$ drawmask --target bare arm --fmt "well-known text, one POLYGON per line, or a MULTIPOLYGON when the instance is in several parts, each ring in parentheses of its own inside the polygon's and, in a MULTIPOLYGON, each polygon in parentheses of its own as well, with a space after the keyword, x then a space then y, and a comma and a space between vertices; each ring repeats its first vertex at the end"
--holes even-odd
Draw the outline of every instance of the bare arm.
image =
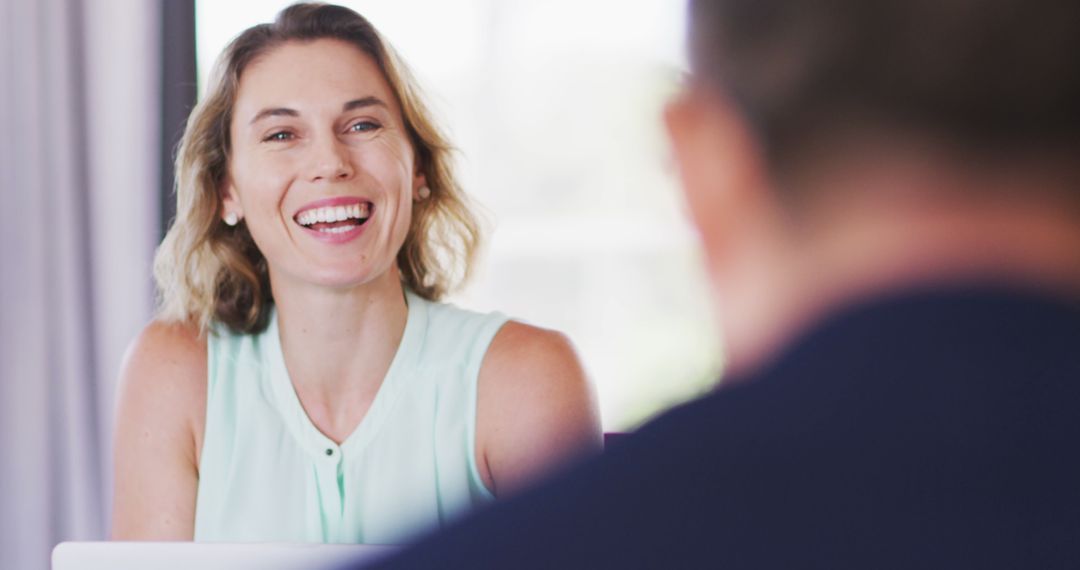
POLYGON ((595 396, 570 342, 562 334, 511 321, 504 325, 492 342, 480 369, 477 420, 477 460, 483 480, 497 496, 504 497, 516 492, 568 460, 583 454, 599 452, 602 445, 602 436, 595 396))
POLYGON ((112 536, 116 540, 193 540, 198 458, 205 419, 206 387, 206 342, 190 326, 156 323, 149 324, 128 350, 121 372, 114 452, 115 479, 112 536))

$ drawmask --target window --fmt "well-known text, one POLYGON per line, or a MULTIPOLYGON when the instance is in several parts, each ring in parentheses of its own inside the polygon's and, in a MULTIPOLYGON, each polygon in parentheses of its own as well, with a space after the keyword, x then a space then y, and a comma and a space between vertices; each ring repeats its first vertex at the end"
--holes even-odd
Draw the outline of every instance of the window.
MULTIPOLYGON (((526 321, 565 332, 574 341, 599 391, 605 430, 628 430, 653 414, 710 387, 718 372, 717 337, 694 234, 685 218, 659 114, 686 66, 682 56, 685 6, 670 0, 548 0, 390 0, 341 2, 367 17, 400 53, 424 87, 430 104, 460 151, 459 175, 489 222, 487 245, 472 283, 451 301, 477 310, 499 310, 526 321)), ((269 21, 290 2, 257 0, 218 2, 197 3, 198 72, 205 79, 213 60, 231 38, 250 25, 269 21)))

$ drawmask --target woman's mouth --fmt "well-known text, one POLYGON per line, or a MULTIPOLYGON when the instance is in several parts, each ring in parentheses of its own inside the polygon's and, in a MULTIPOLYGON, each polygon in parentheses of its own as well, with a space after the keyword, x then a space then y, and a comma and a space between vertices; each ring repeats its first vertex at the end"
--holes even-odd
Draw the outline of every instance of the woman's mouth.
POLYGON ((300 225, 308 229, 325 234, 343 234, 361 226, 370 218, 372 207, 371 202, 360 202, 350 204, 325 206, 312 208, 301 211, 295 215, 294 220, 300 225))

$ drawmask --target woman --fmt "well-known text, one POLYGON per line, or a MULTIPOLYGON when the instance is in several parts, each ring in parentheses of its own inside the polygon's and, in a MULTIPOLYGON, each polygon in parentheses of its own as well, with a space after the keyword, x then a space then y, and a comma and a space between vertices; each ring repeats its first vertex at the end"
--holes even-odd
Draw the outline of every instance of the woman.
POLYGON ((450 170, 447 143, 433 126, 410 78, 369 23, 351 10, 335 6, 302 4, 286 8, 273 23, 245 30, 222 54, 204 100, 192 111, 177 159, 178 216, 158 252, 154 268, 161 294, 161 314, 134 342, 124 364, 116 442, 116 482, 113 535, 117 539, 395 543, 490 499, 511 494, 569 456, 599 448, 600 434, 594 400, 578 361, 565 337, 492 314, 477 314, 436 302, 467 269, 477 243, 477 228, 450 170))

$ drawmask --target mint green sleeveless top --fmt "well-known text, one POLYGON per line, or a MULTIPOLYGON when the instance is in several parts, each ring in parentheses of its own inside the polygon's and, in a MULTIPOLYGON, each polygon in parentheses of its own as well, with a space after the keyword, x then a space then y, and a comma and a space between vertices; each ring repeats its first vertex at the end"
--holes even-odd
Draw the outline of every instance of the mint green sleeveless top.
POLYGON ((427 301, 407 291, 408 317, 401 343, 373 403, 356 430, 339 446, 319 431, 305 413, 286 371, 275 312, 266 331, 253 335, 234 334, 219 325, 208 337, 208 385, 205 433, 200 461, 194 537, 196 541, 263 541, 395 544, 447 522, 493 497, 480 478, 475 459, 477 380, 481 363, 490 342, 507 319, 499 313, 481 314, 427 301))

